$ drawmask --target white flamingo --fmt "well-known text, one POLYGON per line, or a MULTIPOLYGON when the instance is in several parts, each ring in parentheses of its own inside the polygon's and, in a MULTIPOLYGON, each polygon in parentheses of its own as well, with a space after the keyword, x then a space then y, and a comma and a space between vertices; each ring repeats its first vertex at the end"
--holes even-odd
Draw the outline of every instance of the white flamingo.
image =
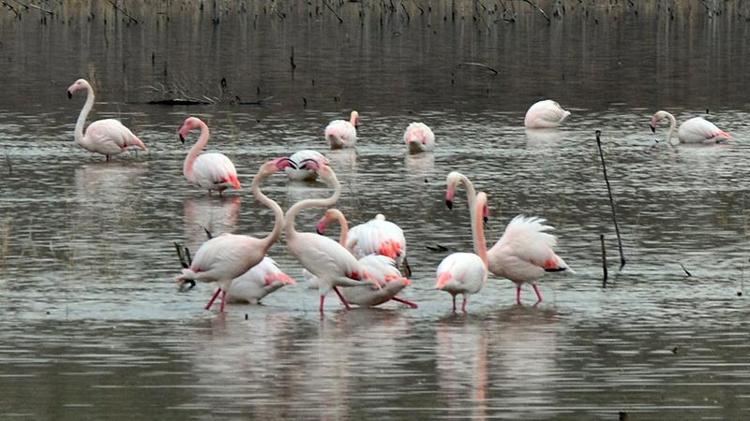
POLYGON ((413 154, 424 152, 432 152, 435 147, 435 137, 433 132, 426 124, 419 122, 412 122, 406 129, 403 136, 404 141, 407 147, 408 153, 413 154))
POLYGON ((650 127, 653 133, 655 133, 656 127, 661 120, 668 119, 670 124, 666 140, 668 144, 676 144, 680 142, 689 143, 718 143, 732 138, 730 134, 718 128, 717 126, 701 117, 695 117, 685 121, 680 125, 678 130, 676 130, 677 123, 675 117, 670 113, 666 111, 660 110, 653 115, 650 122, 650 127), (676 131, 677 138, 673 137, 676 131))
POLYGON ((359 126, 360 120, 359 115, 357 111, 352 111, 350 115, 350 120, 335 120, 330 122, 325 129, 324 135, 329 144, 331 149, 351 148, 355 146, 357 139, 357 127, 359 126))
POLYGON ((183 174, 190 183, 207 190, 210 194, 212 190, 217 190, 220 194, 230 186, 238 191, 241 187, 235 167, 231 160, 223 154, 215 152, 202 153, 210 137, 209 127, 197 117, 188 117, 184 122, 178 132, 180 140, 184 144, 187 137, 192 130, 200 128, 200 137, 190 150, 183 163, 183 174))
POLYGON ((131 147, 145 151, 147 150, 145 144, 117 119, 106 119, 95 121, 89 124, 84 135, 84 126, 88 115, 93 106, 95 98, 93 87, 84 79, 77 79, 67 90, 68 97, 72 98, 73 93, 82 90, 87 90, 87 98, 76 123, 74 135, 75 142, 88 151, 105 155, 106 161, 110 161, 112 155, 120 154, 131 147))
POLYGON ((530 107, 525 115, 524 124, 526 128, 553 128, 557 127, 570 115, 569 111, 565 110, 556 102, 552 100, 543 100, 538 102, 537 102, 530 107))
MULTIPOLYGON (((275 261, 266 255, 262 261, 240 276, 232 280, 228 289, 226 301, 229 303, 239 303, 243 302, 252 303, 259 303, 261 299, 286 285, 294 285, 296 281, 279 269, 275 261)), ((210 309, 214 301, 222 289, 218 288, 204 309, 210 309)))
POLYGON ((179 284, 191 281, 216 282, 223 293, 222 298, 221 311, 223 312, 226 299, 226 293, 232 280, 243 274, 262 261, 267 252, 280 236, 283 224, 283 211, 277 203, 262 193, 260 189, 261 183, 271 175, 291 165, 291 161, 285 157, 271 160, 263 164, 253 179, 251 190, 256 200, 268 207, 273 211, 275 218, 274 228, 266 237, 259 239, 250 236, 225 233, 209 240, 202 244, 198 250, 189 268, 183 269, 182 274, 175 279, 179 284))
MULTIPOLYGON (((545 231, 553 230, 552 226, 544 225, 545 220, 537 217, 526 217, 522 215, 518 215, 507 225, 504 233, 498 241, 486 252, 488 268, 492 274, 509 279, 516 284, 516 302, 520 305, 521 285, 530 282, 540 303, 543 299, 536 282, 547 272, 568 271, 573 272, 561 257, 555 254, 556 237, 545 231)), ((473 185, 468 178, 458 172, 451 172, 448 177, 446 195, 446 203, 450 209, 456 188, 459 184, 463 184, 467 190, 467 196, 470 208, 476 200, 476 195, 473 185)), ((475 217, 473 223, 477 227, 473 230, 475 238, 481 235, 479 243, 484 243, 484 233, 483 226, 479 226, 475 217)))
POLYGON ((311 169, 317 171, 321 180, 334 189, 333 195, 328 198, 318 199, 305 199, 298 202, 288 209, 284 217, 284 224, 287 247, 290 252, 300 263, 307 270, 320 279, 319 285, 320 303, 319 309, 323 313, 325 296, 331 289, 335 291, 347 309, 351 308, 336 286, 348 287, 359 286, 363 284, 362 280, 366 279, 379 288, 378 283, 367 273, 365 269, 351 253, 338 243, 327 237, 313 233, 298 232, 295 227, 296 216, 304 209, 318 207, 325 208, 334 204, 340 196, 341 187, 334 172, 327 164, 314 160, 307 160, 300 166, 304 169, 311 169))

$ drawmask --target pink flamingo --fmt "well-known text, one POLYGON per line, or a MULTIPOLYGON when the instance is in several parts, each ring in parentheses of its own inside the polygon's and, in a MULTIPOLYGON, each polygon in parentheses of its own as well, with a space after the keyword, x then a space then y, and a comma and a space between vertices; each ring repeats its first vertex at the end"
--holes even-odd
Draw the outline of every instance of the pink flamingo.
POLYGON ((211 194, 211 190, 217 190, 220 194, 229 187, 239 190, 241 187, 234 164, 223 154, 214 152, 208 153, 201 153, 209 140, 210 134, 208 126, 201 120, 195 117, 188 117, 178 131, 180 140, 184 144, 186 138, 192 130, 200 128, 201 133, 197 143, 193 146, 184 160, 183 173, 186 179, 191 183, 205 189, 211 194))
POLYGON ((419 122, 412 122, 406 129, 403 137, 407 147, 408 153, 413 154, 424 152, 432 152, 435 147, 435 137, 433 132, 426 124, 419 122))
MULTIPOLYGON (((390 300, 400 302, 412 308, 418 308, 417 304, 405 299, 396 296, 402 289, 411 284, 410 280, 403 276, 396 266, 394 259, 386 255, 374 254, 369 254, 358 259, 365 269, 380 285, 382 289, 373 289, 368 286, 345 288, 342 293, 348 302, 362 306, 376 306, 390 300)), ((324 216, 317 224, 317 232, 322 235, 326 224, 332 220, 337 220, 341 228, 339 243, 351 252, 347 246, 349 232, 347 219, 340 210, 331 208, 327 210, 324 216)), ((307 279, 311 282, 320 282, 317 280, 307 279)))
POLYGON ((682 123, 677 131, 677 139, 673 139, 677 124, 675 117, 670 113, 666 111, 658 111, 652 117, 650 123, 650 127, 653 133, 655 133, 656 127, 661 120, 668 119, 670 123, 670 127, 667 136, 667 144, 676 144, 681 141, 687 143, 718 143, 732 138, 730 134, 718 128, 717 126, 701 117, 694 117, 682 123))
POLYGON ((354 147, 357 139, 357 127, 359 126, 360 120, 359 115, 357 111, 352 111, 350 117, 350 121, 340 120, 335 120, 330 122, 327 126, 324 133, 326 138, 329 143, 331 149, 337 149, 354 147))
POLYGON ((85 79, 77 79, 67 90, 68 97, 72 98, 73 93, 82 90, 87 90, 87 98, 76 123, 74 135, 76 143, 88 151, 105 155, 106 161, 110 161, 112 155, 120 154, 130 147, 146 151, 147 149, 144 143, 119 121, 115 119, 106 119, 95 121, 89 124, 84 135, 84 127, 86 119, 94 104, 95 97, 93 89, 85 79))
MULTIPOLYGON (((262 261, 240 276, 232 280, 228 289, 226 301, 230 303, 236 302, 259 303, 261 299, 286 285, 292 285, 296 283, 293 279, 279 269, 275 261, 266 255, 262 261)), ((204 309, 209 310, 222 289, 218 288, 204 309)))
POLYGON ((334 204, 340 196, 341 187, 333 170, 325 163, 314 160, 309 160, 302 163, 301 168, 315 170, 320 178, 328 185, 334 189, 333 195, 328 198, 320 199, 305 199, 298 202, 288 209, 284 218, 284 224, 287 247, 290 252, 301 264, 308 271, 319 278, 320 309, 323 313, 325 296, 332 288, 348 310, 350 306, 336 286, 348 287, 359 286, 363 284, 362 279, 366 279, 379 288, 379 284, 368 274, 362 264, 345 248, 330 238, 318 234, 298 232, 295 228, 295 220, 300 211, 308 208, 321 207, 325 208, 334 204))
MULTIPOLYGON (((567 270, 573 272, 561 257, 555 254, 556 237, 546 232, 554 228, 544 224, 545 220, 537 217, 526 217, 518 214, 507 226, 503 235, 487 253, 487 262, 489 271, 494 275, 506 278, 516 283, 516 303, 520 304, 521 287, 523 283, 530 282, 536 294, 539 303, 543 299, 536 282, 547 272, 554 272, 567 270)), ((451 172, 447 178, 446 205, 451 209, 456 187, 461 183, 466 187, 470 210, 476 200, 476 195, 473 185, 468 178, 458 172, 451 172)), ((479 226, 474 218, 473 234, 475 238, 479 237, 479 242, 474 244, 484 243, 484 231, 483 226, 479 226)), ((481 256, 484 252, 481 246, 477 252, 481 256)))
POLYGON ((436 288, 444 290, 452 295, 453 311, 456 312, 456 294, 463 294, 462 312, 466 312, 468 300, 468 295, 478 293, 486 283, 488 274, 486 245, 484 241, 483 223, 488 214, 486 193, 480 192, 472 202, 470 210, 472 221, 472 229, 474 246, 476 253, 457 252, 449 255, 441 261, 436 271, 437 277, 436 288))
POLYGON ((570 112, 565 110, 556 102, 552 100, 542 100, 532 105, 528 110, 525 117, 524 124, 526 128, 554 128, 559 126, 570 114, 570 112))
MULTIPOLYGON (((355 226, 348 231, 346 242, 342 243, 356 258, 361 258, 371 254, 386 256, 394 260, 398 267, 403 269, 407 276, 411 276, 411 271, 406 258, 406 240, 402 229, 394 223, 386 220, 385 215, 377 214, 372 220, 355 226)), ((336 213, 332 212, 324 215, 317 224, 316 229, 319 234, 323 235, 329 222, 337 219, 336 213)))
MULTIPOLYGON (((222 292, 222 299, 221 310, 223 312, 226 299, 226 293, 232 280, 243 274, 262 261, 266 253, 279 237, 281 233, 283 222, 283 211, 277 203, 262 193, 260 189, 261 183, 271 175, 291 165, 291 161, 285 157, 269 160, 261 166, 252 183, 251 190, 255 198, 274 212, 275 222, 273 229, 266 237, 259 239, 250 236, 225 233, 209 240, 202 244, 198 250, 189 268, 183 270, 176 280, 179 284, 196 280, 206 282, 217 282, 222 292)), ((207 306, 209 308, 218 293, 217 292, 207 306)))

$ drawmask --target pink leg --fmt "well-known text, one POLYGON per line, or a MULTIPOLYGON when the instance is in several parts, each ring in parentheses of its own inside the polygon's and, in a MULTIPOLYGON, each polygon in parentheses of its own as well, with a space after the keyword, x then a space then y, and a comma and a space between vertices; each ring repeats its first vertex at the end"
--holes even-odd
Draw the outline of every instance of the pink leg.
POLYGON ((534 283, 532 283, 532 286, 536 294, 538 299, 537 303, 544 301, 537 285, 534 283))
POLYGON ((452 309, 455 314, 456 310, 456 295, 454 294, 452 295, 453 305, 453 309, 452 309))
POLYGON ((462 312, 466 313, 466 308, 468 300, 468 299, 467 295, 464 295, 463 299, 462 308, 462 312))
POLYGON ((319 310, 321 314, 321 316, 324 311, 324 305, 325 295, 320 295, 320 301, 319 310))
POLYGON ((217 288, 215 292, 209 301, 204 308, 206 310, 210 310, 214 302, 218 296, 221 290, 221 288, 217 288))
POLYGON ((226 299, 226 291, 222 290, 222 299, 221 303, 220 312, 223 313, 224 311, 226 299))
POLYGON ((518 285, 516 291, 516 303, 517 305, 521 305, 521 287, 522 286, 518 285))
POLYGON ((402 298, 396 297, 395 296, 391 299, 393 300, 404 304, 410 307, 415 309, 419 307, 418 306, 417 304, 413 302, 402 298))
POLYGON ((347 301, 343 296, 338 288, 334 286, 333 289, 340 299, 341 301, 344 305, 347 310, 351 310, 351 307, 347 301))

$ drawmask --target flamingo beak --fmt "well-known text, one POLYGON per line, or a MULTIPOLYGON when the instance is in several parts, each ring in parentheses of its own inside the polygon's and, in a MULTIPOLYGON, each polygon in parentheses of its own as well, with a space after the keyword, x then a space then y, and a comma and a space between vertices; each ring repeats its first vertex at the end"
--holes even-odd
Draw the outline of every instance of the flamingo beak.
POLYGON ((655 126, 652 124, 649 125, 649 126, 653 134, 654 132, 655 134, 655 126))
POLYGON ((70 90, 67 90, 67 95, 69 99, 72 99, 73 94, 72 93, 70 90))
POLYGON ((448 209, 452 210, 453 205, 453 201, 451 199, 447 199, 446 198, 445 203, 448 209))
POLYGON ((179 138, 182 144, 186 143, 185 142, 185 138, 182 133, 179 133, 179 138))
POLYGON ((295 169, 299 168, 298 167, 290 158, 286 157, 281 157, 276 160, 276 165, 278 170, 283 170, 288 167, 295 169))

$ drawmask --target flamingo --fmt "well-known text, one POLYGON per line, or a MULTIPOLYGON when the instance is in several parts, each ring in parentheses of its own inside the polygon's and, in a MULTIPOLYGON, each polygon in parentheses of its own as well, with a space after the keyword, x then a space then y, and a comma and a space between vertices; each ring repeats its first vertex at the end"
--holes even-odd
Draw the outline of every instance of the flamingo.
POLYGON ((284 224, 287 247, 290 252, 301 264, 308 271, 319 278, 320 312, 323 313, 325 296, 331 289, 335 291, 347 309, 351 309, 348 303, 336 286, 350 287, 363 285, 362 278, 372 282, 376 287, 380 288, 379 284, 368 274, 362 264, 345 248, 330 238, 313 233, 298 232, 295 228, 295 218, 304 209, 318 207, 327 207, 333 205, 340 198, 341 187, 334 172, 327 164, 314 160, 309 160, 302 163, 301 168, 314 170, 325 183, 334 189, 333 195, 328 198, 318 199, 305 199, 298 202, 288 209, 284 217, 284 224))
MULTIPOLYGON (((238 302, 259 303, 265 296, 276 291, 286 285, 294 285, 296 281, 279 269, 276 263, 272 258, 265 256, 262 261, 240 276, 231 281, 227 294, 227 302, 238 302)), ((205 308, 209 310, 220 290, 218 288, 208 305, 205 308)))
POLYGON ((87 90, 87 98, 77 120, 74 134, 75 142, 88 151, 103 154, 106 161, 110 161, 112 155, 120 154, 130 147, 146 151, 147 149, 144 143, 119 121, 115 119, 106 119, 95 121, 89 124, 84 135, 84 127, 86 119, 94 104, 95 95, 92 86, 84 79, 77 79, 67 90, 68 98, 72 98, 73 93, 82 90, 87 90))
MULTIPOLYGON (((682 123, 677 131, 677 138, 673 144, 677 144, 681 141, 687 143, 718 143, 731 138, 730 134, 720 129, 712 123, 700 117, 694 117, 682 123)), ((675 117, 670 113, 666 111, 660 110, 653 115, 650 122, 650 127, 653 133, 655 133, 656 127, 659 122, 665 118, 669 120, 670 126, 667 136, 667 143, 671 145, 677 124, 675 117)))
POLYGON ((303 150, 296 152, 289 157, 292 162, 298 167, 296 168, 292 167, 286 168, 286 173, 290 180, 297 181, 314 181, 317 177, 317 173, 314 171, 306 169, 300 169, 299 164, 303 161, 309 159, 317 160, 328 164, 329 162, 325 156, 318 152, 313 150, 303 150))
POLYGON ((225 233, 204 242, 198 250, 189 268, 183 269, 182 273, 175 279, 179 283, 184 283, 192 281, 217 282, 222 292, 221 312, 223 312, 226 299, 226 293, 230 285, 231 281, 261 262, 270 248, 280 236, 283 222, 283 211, 277 203, 262 193, 260 189, 261 183, 271 175, 291 165, 291 161, 286 157, 271 160, 263 164, 253 179, 251 190, 255 198, 273 211, 275 218, 274 228, 266 237, 259 239, 250 236, 225 233))
POLYGON ((486 282, 488 274, 488 267, 486 245, 484 241, 483 223, 488 214, 487 207, 487 196, 481 191, 471 203, 470 213, 472 220, 472 230, 475 253, 459 252, 450 254, 440 262, 436 272, 437 277, 436 288, 444 290, 452 295, 453 311, 456 312, 456 294, 463 294, 462 311, 465 313, 469 295, 474 294, 480 291, 486 282))
POLYGON ((408 153, 413 154, 424 152, 432 152, 435 147, 435 136, 431 129, 423 123, 417 122, 412 122, 406 129, 403 137, 406 144, 408 153))
POLYGON ((193 146, 184 160, 183 173, 186 179, 191 183, 208 190, 210 196, 212 190, 217 190, 220 194, 230 186, 238 191, 241 187, 234 164, 223 154, 215 152, 201 154, 209 139, 210 135, 208 126, 201 120, 195 117, 188 117, 184 122, 178 132, 180 140, 184 144, 186 138, 192 130, 200 128, 200 136, 197 143, 193 146))
MULTIPOLYGON (((518 215, 507 225, 505 231, 499 240, 486 252, 488 268, 492 274, 509 279, 516 284, 516 303, 520 305, 521 287, 524 283, 531 283, 538 299, 537 304, 543 300, 541 293, 536 282, 547 272, 572 271, 562 258, 555 254, 556 237, 548 233, 553 227, 544 224, 545 220, 541 218, 518 215)), ((456 188, 459 184, 463 184, 467 190, 467 198, 471 209, 476 201, 476 194, 472 183, 467 177, 458 172, 451 172, 447 177, 446 205, 451 208, 456 188)), ((475 246, 479 249, 477 253, 481 256, 484 252, 481 246, 484 242, 484 228, 476 223, 478 219, 474 218, 473 234, 475 239, 475 246)))
POLYGON ((337 149, 354 147, 357 139, 357 127, 359 126, 360 120, 359 115, 357 111, 352 111, 350 117, 350 121, 340 120, 335 120, 330 122, 326 128, 324 133, 326 139, 329 143, 331 149, 337 149))
MULTIPOLYGON (((386 255, 374 254, 363 256, 357 256, 360 263, 364 266, 366 271, 381 285, 381 289, 374 289, 364 286, 344 289, 342 293, 348 302, 362 306, 376 306, 390 300, 400 302, 412 308, 418 308, 417 304, 396 296, 402 289, 411 284, 410 280, 403 276, 397 267, 394 259, 386 255)), ((346 218, 340 210, 332 208, 327 210, 324 216, 317 224, 317 230, 322 236, 326 225, 331 220, 337 220, 341 229, 339 242, 342 246, 347 247, 349 230, 346 218)), ((307 280, 314 284, 320 281, 309 276, 305 276, 307 280)), ((353 250, 347 248, 350 252, 353 250)))
POLYGON ((554 128, 559 126, 570 114, 570 112, 565 110, 556 102, 552 100, 542 100, 532 105, 528 110, 525 116, 524 124, 526 128, 554 128))
MULTIPOLYGON (((360 258, 372 254, 387 256, 395 261, 398 267, 402 268, 407 276, 411 276, 411 271, 406 258, 406 240, 402 229, 394 223, 386 220, 385 215, 377 214, 373 219, 365 223, 354 226, 348 232, 345 243, 341 243, 356 257, 360 258)), ((338 218, 335 212, 327 212, 318 223, 316 227, 318 233, 323 235, 329 222, 338 218)))

